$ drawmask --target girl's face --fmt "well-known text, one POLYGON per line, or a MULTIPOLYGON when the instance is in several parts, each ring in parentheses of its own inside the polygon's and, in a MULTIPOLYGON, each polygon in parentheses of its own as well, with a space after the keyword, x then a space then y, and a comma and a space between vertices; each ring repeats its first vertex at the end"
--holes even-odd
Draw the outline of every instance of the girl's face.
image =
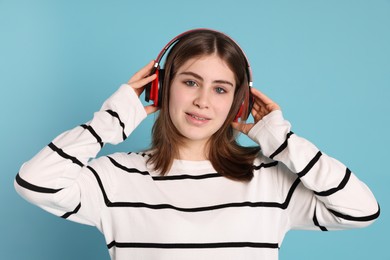
POLYGON ((169 114, 172 121, 178 131, 184 136, 186 145, 194 142, 204 144, 224 123, 230 110, 233 101, 236 84, 234 74, 223 60, 216 55, 210 55, 193 58, 184 63, 178 70, 171 83, 170 92, 169 114))

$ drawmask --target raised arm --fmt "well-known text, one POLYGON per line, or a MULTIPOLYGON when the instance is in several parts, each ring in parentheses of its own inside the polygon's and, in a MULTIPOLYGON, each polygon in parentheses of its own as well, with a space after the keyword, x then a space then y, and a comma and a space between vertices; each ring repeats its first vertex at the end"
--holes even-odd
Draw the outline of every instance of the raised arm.
POLYGON ((132 77, 128 82, 132 85, 126 84, 122 85, 109 99, 105 101, 100 111, 96 112, 91 121, 66 132, 56 138, 29 161, 23 164, 15 180, 16 191, 27 200, 56 215, 68 218, 77 213, 76 221, 87 224, 96 225, 99 221, 99 211, 104 199, 98 189, 98 184, 94 178, 92 169, 89 165, 91 159, 95 158, 105 143, 117 144, 126 139, 137 126, 148 114, 157 110, 151 106, 143 107, 138 98, 144 85, 156 77, 146 75, 153 65, 152 61, 132 77))
POLYGON ((289 122, 284 119, 279 106, 273 101, 257 90, 253 89, 252 93, 256 101, 252 113, 255 119, 255 124, 236 124, 235 127, 247 134, 260 145, 264 155, 278 162, 278 173, 285 180, 280 185, 290 185, 291 199, 288 205, 287 211, 289 215, 290 228, 331 230, 365 226, 369 224, 379 216, 379 207, 370 189, 353 174, 344 164, 320 151, 317 147, 307 140, 293 133, 289 122))

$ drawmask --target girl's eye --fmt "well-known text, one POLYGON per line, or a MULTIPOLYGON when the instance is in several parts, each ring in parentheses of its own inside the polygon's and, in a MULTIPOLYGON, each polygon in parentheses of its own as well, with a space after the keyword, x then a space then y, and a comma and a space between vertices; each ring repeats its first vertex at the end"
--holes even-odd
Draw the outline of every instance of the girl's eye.
POLYGON ((184 82, 186 85, 192 87, 197 85, 197 83, 196 82, 191 80, 188 80, 184 82))
POLYGON ((218 94, 222 94, 226 93, 226 90, 224 88, 220 87, 216 87, 215 90, 218 94))

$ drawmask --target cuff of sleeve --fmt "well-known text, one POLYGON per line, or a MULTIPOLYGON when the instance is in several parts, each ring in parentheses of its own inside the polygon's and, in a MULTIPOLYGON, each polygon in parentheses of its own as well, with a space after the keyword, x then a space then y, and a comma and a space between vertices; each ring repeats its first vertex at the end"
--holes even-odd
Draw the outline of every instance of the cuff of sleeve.
POLYGON ((290 131, 290 125, 288 121, 284 120, 284 118, 281 110, 275 110, 267 115, 261 120, 255 124, 249 132, 248 135, 251 139, 260 145, 265 155, 269 155, 277 149, 285 140, 287 135, 290 131))
POLYGON ((275 110, 270 113, 262 118, 259 122, 256 123, 248 133, 248 135, 252 140, 256 141, 259 134, 262 130, 269 122, 276 121, 283 121, 284 119, 281 110, 275 110))
POLYGON ((122 84, 118 91, 119 95, 123 95, 125 97, 124 101, 125 103, 124 110, 120 113, 124 114, 125 132, 127 136, 135 129, 137 125, 143 121, 147 116, 145 109, 138 96, 130 85, 126 84, 122 84))
MULTIPOLYGON (((147 115, 143 105, 140 100, 138 96, 135 92, 132 87, 127 84, 122 84, 118 90, 108 99, 104 103, 101 110, 105 111, 110 110, 114 112, 118 115, 118 118, 123 125, 123 133, 127 138, 131 133, 147 115)), ((114 144, 124 140, 120 140, 117 138, 113 138, 116 140, 110 140, 109 142, 114 144)))

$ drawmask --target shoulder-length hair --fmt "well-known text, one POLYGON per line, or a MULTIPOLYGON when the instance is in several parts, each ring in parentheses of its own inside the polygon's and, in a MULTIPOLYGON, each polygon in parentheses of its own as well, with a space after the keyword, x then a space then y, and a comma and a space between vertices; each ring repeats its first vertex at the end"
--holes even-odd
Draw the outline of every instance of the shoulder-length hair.
MULTIPOLYGON (((216 55, 223 60, 234 73, 236 82, 234 98, 230 111, 224 123, 221 127, 209 140, 207 146, 209 150, 207 154, 208 158, 217 172, 224 176, 234 180, 245 181, 251 180, 253 176, 253 162, 260 149, 259 147, 242 147, 237 141, 237 135, 231 125, 244 99, 249 96, 249 85, 247 73, 247 63, 246 58, 240 47, 230 38, 222 33, 206 30, 202 30, 189 33, 178 41, 171 49, 166 57, 164 79, 162 93, 162 101, 161 108, 152 130, 152 135, 151 154, 147 162, 157 171, 162 175, 167 174, 171 167, 174 159, 179 157, 179 147, 183 144, 181 135, 173 124, 169 115, 169 104, 170 100, 169 91, 171 83, 180 67, 187 61, 193 58, 210 55, 216 55)), ((245 115, 251 111, 244 111, 243 119, 245 115)))

